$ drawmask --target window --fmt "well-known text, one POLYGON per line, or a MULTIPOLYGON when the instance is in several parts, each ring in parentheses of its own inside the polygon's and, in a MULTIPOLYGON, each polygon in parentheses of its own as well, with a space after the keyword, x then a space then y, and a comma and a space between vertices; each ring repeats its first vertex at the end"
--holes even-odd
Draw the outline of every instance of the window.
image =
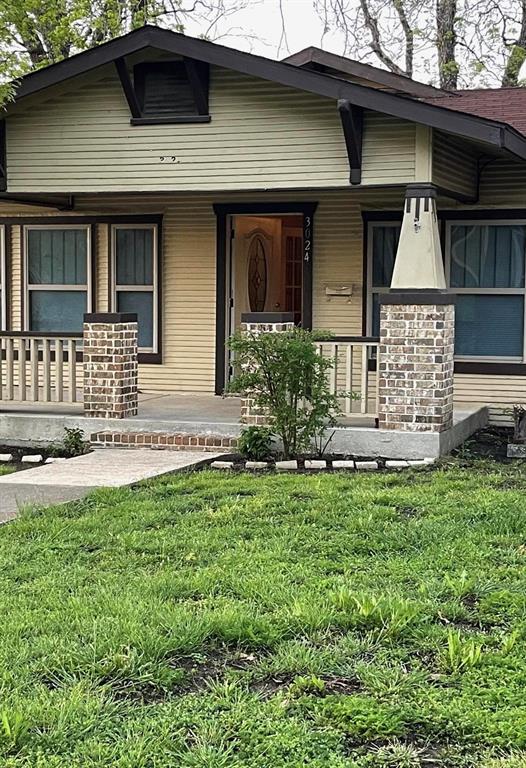
POLYGON ((141 62, 134 67, 134 85, 142 121, 155 120, 195 122, 208 119, 208 65, 188 60, 186 61, 173 61, 141 62), (192 76, 192 81, 189 76, 189 71, 192 76))
POLYGON ((157 225, 113 225, 112 230, 112 310, 119 312, 132 312, 138 315, 138 347, 143 352, 157 353, 158 349, 158 306, 157 301, 158 287, 157 225))
MULTIPOLYGON (((481 359, 492 362, 501 360, 521 362, 525 359, 524 345, 525 311, 526 222, 496 221, 490 224, 477 221, 448 221, 446 231, 446 279, 452 293, 456 294, 456 313, 455 346, 456 358, 460 360, 481 359)), ((379 335, 379 294, 389 291, 400 231, 399 223, 375 222, 369 225, 368 254, 368 289, 369 297, 367 333, 379 335)))
POLYGON ((0 330, 7 330, 7 300, 6 267, 6 251, 5 230, 5 226, 0 226, 0 330))
POLYGON ((380 315, 379 300, 379 294, 389 292, 401 227, 399 223, 375 223, 369 225, 368 245, 369 249, 368 280, 368 294, 371 298, 368 309, 367 328, 368 335, 379 336, 380 315))
POLYGON ((450 222, 447 227, 446 262, 450 287, 457 294, 456 315, 456 357, 512 358, 522 362, 524 355, 525 265, 526 253, 526 224, 503 222, 488 224, 474 222, 450 222))
POLYGON ((25 226, 25 261, 26 291, 25 314, 26 328, 31 331, 61 333, 74 332, 82 332, 84 313, 91 311, 90 250, 90 227, 77 225, 43 226, 25 226))

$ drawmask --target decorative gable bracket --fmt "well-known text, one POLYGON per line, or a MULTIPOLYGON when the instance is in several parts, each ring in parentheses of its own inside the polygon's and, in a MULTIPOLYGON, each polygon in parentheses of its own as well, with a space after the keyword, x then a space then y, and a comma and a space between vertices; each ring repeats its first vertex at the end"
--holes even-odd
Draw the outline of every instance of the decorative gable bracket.
MULTIPOLYGON (((195 106, 195 111, 189 114, 166 114, 152 115, 151 111, 145 115, 141 103, 144 98, 143 90, 138 91, 137 84, 133 81, 124 57, 118 57, 114 62, 130 112, 132 125, 138 125, 164 123, 208 122, 210 118, 209 113, 209 64, 187 57, 182 57, 182 63, 195 106)), ((163 67, 170 66, 170 62, 152 62, 153 66, 163 67)))
POLYGON ((355 106, 349 100, 339 99, 337 105, 340 116, 350 167, 350 184, 355 185, 361 183, 362 163, 363 114, 363 108, 355 106))

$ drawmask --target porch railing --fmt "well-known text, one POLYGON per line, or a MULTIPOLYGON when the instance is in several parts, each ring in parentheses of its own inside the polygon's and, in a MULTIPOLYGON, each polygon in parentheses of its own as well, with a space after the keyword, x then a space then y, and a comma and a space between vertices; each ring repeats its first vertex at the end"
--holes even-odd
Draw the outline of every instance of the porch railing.
POLYGON ((82 364, 82 334, 66 333, 58 334, 34 332, 22 332, 8 331, 0 333, 0 401, 8 401, 38 403, 74 403, 78 401, 77 387, 82 381, 81 371, 77 369, 77 363, 82 364))
POLYGON ((333 394, 341 394, 340 403, 344 416, 350 418, 376 418, 378 414, 378 389, 379 379, 377 373, 377 361, 379 342, 378 337, 366 337, 338 336, 317 344, 319 354, 334 358, 334 366, 330 372, 330 387, 333 394), (353 393, 354 397, 350 397, 348 393, 353 393))

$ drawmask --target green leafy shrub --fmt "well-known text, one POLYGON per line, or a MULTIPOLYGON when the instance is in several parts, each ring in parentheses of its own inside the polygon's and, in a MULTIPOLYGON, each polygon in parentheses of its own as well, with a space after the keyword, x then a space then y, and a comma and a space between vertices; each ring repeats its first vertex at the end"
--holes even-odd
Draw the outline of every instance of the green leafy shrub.
POLYGON ((254 426, 250 426, 243 430, 240 436, 238 446, 241 455, 247 459, 259 461, 268 458, 271 452, 272 442, 272 432, 268 427, 254 426))
POLYGON ((230 385, 230 391, 240 394, 249 392, 256 406, 268 412, 272 430, 281 440, 285 458, 310 450, 314 447, 319 454, 323 453, 329 441, 325 440, 325 431, 336 424, 336 417, 341 411, 338 399, 347 395, 343 392, 332 394, 327 375, 334 366, 333 358, 320 355, 315 344, 329 337, 326 333, 295 328, 287 332, 252 334, 236 333, 228 342, 236 357, 239 372, 230 385))
POLYGON ((50 448, 50 454, 56 456, 61 456, 69 458, 86 454, 90 451, 90 447, 89 442, 85 440, 85 436, 83 430, 79 428, 66 428, 64 430, 65 435, 62 442, 54 445, 50 448))

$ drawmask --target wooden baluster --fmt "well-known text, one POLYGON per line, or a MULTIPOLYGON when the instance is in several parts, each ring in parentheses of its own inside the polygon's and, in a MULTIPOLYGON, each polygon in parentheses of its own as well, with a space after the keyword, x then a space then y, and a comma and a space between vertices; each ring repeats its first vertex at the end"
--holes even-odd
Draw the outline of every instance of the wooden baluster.
POLYGON ((42 346, 43 385, 43 402, 51 402, 51 397, 50 354, 50 339, 43 339, 42 346))
POLYGON ((18 338, 18 383, 19 401, 26 401, 26 340, 23 338, 18 338))
POLYGON ((13 372, 14 365, 13 342, 13 338, 6 338, 6 399, 11 401, 14 399, 13 372))
POLYGON ((336 394, 337 388, 337 380, 336 376, 337 366, 337 362, 336 357, 338 348, 337 344, 329 344, 329 353, 333 359, 333 365, 330 371, 329 375, 330 389, 332 395, 336 394))
POLYGON ((352 410, 352 399, 350 395, 352 391, 352 361, 353 363, 352 343, 348 343, 346 349, 346 379, 345 388, 348 396, 345 399, 345 414, 350 417, 352 410))
POLYGON ((379 344, 376 344, 371 348, 376 349, 376 371, 375 406, 375 416, 377 419, 379 412, 379 401, 380 379, 380 363, 379 344))
POLYGON ((366 415, 368 411, 368 384, 369 380, 368 369, 368 353, 367 344, 362 344, 361 369, 361 414, 366 415))
POLYGON ((56 339, 54 347, 55 347, 55 398, 57 402, 63 402, 63 341, 60 339, 56 339))
POLYGON ((38 359, 39 351, 39 346, 36 338, 30 338, 30 397, 33 402, 38 402, 39 398, 39 363, 38 359))
POLYGON ((73 403, 77 401, 76 384, 76 341, 71 338, 68 342, 68 400, 73 403))

